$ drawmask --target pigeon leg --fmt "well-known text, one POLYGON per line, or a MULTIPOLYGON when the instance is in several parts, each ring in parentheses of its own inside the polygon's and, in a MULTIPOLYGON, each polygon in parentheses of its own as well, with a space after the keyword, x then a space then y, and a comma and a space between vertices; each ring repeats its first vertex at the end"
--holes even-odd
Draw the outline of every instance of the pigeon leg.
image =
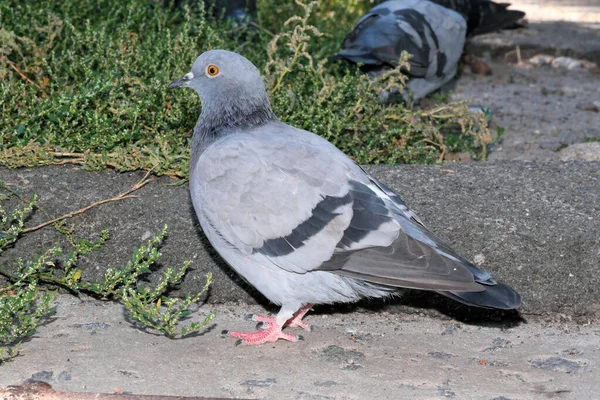
POLYGON ((276 322, 276 318, 275 317, 270 315, 254 314, 250 314, 246 316, 246 320, 247 319, 260 323, 256 326, 263 324, 262 325, 266 327, 267 325, 272 324, 276 322))
POLYGON ((309 310, 311 310, 312 306, 310 303, 302 308, 297 312, 296 312, 294 316, 286 322, 285 326, 294 327, 300 327, 308 331, 312 331, 312 325, 311 325, 304 321, 302 319, 309 310))
MULTIPOLYGON (((312 326, 302 320, 306 313, 311 310, 312 306, 311 304, 308 304, 295 313, 292 318, 291 318, 284 323, 284 327, 293 327, 291 328, 299 327, 304 329, 308 331, 312 331, 312 326)), ((246 318, 253 321, 258 322, 257 329, 265 329, 271 324, 276 323, 276 317, 268 315, 256 314, 249 314, 246 318)))
MULTIPOLYGON (((289 334, 282 331, 287 324, 289 320, 295 319, 294 312, 287 308, 283 307, 276 317, 260 315, 252 315, 250 319, 263 323, 261 327, 255 332, 223 331, 223 333, 239 339, 235 344, 252 345, 256 345, 270 342, 274 342, 280 339, 296 342, 304 339, 302 336, 289 334)), ((304 307, 295 316, 301 315, 300 318, 309 310, 304 307)))

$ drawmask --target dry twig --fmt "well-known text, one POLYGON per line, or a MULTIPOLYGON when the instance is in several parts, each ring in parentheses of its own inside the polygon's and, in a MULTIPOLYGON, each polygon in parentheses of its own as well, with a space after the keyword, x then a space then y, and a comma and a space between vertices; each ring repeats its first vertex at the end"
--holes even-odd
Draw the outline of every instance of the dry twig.
POLYGON ((7 60, 8 63, 15 71, 18 74, 29 83, 36 87, 36 88, 40 89, 41 87, 31 80, 19 70, 13 62, 9 60, 7 60))
POLYGON ((128 190, 114 197, 96 202, 88 206, 74 212, 69 213, 62 216, 45 222, 37 226, 25 229, 22 230, 22 234, 37 230, 65 219, 70 218, 83 213, 94 207, 110 202, 118 201, 123 200, 129 198, 134 198, 138 196, 130 195, 132 192, 136 191, 151 181, 148 178, 152 170, 149 170, 144 176, 144 177, 128 190))

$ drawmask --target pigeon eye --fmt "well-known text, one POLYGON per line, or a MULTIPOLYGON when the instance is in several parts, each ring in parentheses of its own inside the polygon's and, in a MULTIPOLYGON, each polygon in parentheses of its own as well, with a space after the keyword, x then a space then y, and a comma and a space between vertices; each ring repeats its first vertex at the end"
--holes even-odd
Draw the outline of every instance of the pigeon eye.
POLYGON ((214 77, 218 75, 219 73, 219 68, 215 65, 210 64, 206 69, 206 72, 209 77, 214 77))

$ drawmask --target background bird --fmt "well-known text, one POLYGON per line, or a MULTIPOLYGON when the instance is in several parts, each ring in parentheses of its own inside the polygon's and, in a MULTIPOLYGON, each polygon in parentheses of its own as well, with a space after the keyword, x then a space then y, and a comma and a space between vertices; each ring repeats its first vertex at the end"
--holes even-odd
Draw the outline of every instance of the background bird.
POLYGON ((396 67, 403 49, 413 56, 409 61, 410 70, 406 72, 410 78, 403 96, 408 103, 412 92, 412 101, 417 101, 441 87, 455 76, 465 41, 467 27, 465 19, 456 12, 426 0, 391 0, 374 7, 360 19, 353 29, 344 39, 340 51, 334 58, 342 58, 355 63, 363 63, 369 71, 396 67))
POLYGON ((504 29, 510 29, 522 27, 519 23, 525 16, 524 12, 517 10, 509 10, 510 3, 497 3, 487 0, 430 0, 433 2, 440 5, 458 12, 464 17, 467 23, 467 35, 470 36, 488 33, 504 29))
POLYGON ((404 288, 432 290, 469 305, 512 310, 520 305, 520 295, 509 287, 494 280, 489 273, 478 269, 433 235, 391 189, 367 173, 333 145, 323 138, 280 122, 273 113, 261 76, 253 64, 238 54, 222 50, 211 50, 198 57, 188 74, 170 84, 170 88, 189 87, 199 93, 203 108, 194 129, 190 165, 190 189, 192 201, 200 223, 210 242, 227 263, 268 299, 282 308, 276 316, 254 315, 253 319, 264 323, 257 332, 227 332, 244 344, 258 344, 282 339, 297 341, 302 337, 282 331, 284 327, 310 327, 301 319, 312 305, 356 301, 365 297, 387 297, 404 288))

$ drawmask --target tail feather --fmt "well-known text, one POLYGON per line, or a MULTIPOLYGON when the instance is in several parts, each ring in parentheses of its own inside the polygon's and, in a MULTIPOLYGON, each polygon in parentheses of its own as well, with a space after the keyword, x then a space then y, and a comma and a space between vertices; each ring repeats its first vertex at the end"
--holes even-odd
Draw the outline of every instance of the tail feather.
POLYGON ((481 9, 481 18, 479 22, 472 32, 473 35, 483 34, 513 27, 525 16, 524 12, 516 10, 507 10, 504 5, 500 6, 494 3, 490 2, 486 7, 481 9))
POLYGON ((438 293, 457 301, 470 306, 474 306, 484 308, 493 308, 506 310, 517 309, 521 304, 521 295, 505 284, 499 283, 492 286, 485 286, 486 291, 478 292, 457 292, 439 291, 438 293))
POLYGON ((511 29, 521 26, 518 23, 526 14, 522 11, 506 9, 511 5, 508 3, 498 3, 488 0, 430 0, 433 2, 440 5, 458 12, 464 17, 467 22, 467 34, 471 36, 474 35, 483 34, 504 29, 511 29))

